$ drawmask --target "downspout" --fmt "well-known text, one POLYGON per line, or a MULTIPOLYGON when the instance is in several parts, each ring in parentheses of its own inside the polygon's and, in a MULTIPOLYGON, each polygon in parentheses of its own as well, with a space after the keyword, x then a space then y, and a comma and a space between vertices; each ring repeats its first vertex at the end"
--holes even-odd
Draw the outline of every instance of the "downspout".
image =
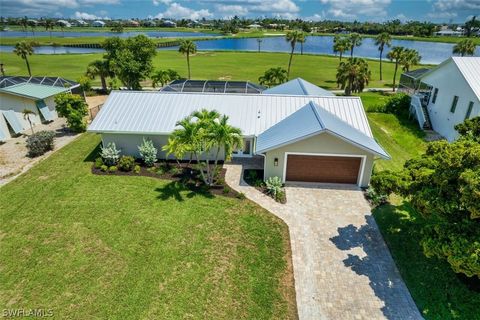
POLYGON ((255 136, 254 135, 253 143, 254 147, 253 145, 253 150, 255 150, 254 152, 251 153, 254 155, 259 155, 263 157, 264 157, 264 164, 263 168, 264 172, 263 177, 263 181, 265 181, 265 176, 266 172, 265 168, 266 162, 266 155, 262 153, 258 154, 255 151, 256 151, 256 142, 257 137, 255 136))

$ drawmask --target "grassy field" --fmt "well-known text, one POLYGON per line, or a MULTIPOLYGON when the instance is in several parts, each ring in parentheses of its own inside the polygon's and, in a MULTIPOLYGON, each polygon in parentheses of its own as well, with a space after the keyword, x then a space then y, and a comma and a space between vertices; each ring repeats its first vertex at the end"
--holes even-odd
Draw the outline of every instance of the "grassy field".
MULTIPOLYGON (((288 61, 288 54, 284 53, 229 52, 207 52, 203 51, 191 57, 192 79, 217 79, 258 81, 258 77, 263 74, 266 69, 279 66, 287 67, 288 61)), ((76 79, 84 73, 89 62, 101 58, 101 54, 34 55, 29 57, 33 75, 42 76, 60 76, 70 79, 76 79)), ((300 77, 328 89, 336 89, 336 84, 335 76, 339 58, 331 56, 310 55, 294 55, 290 78, 300 77)), ((159 51, 154 60, 154 68, 170 68, 176 70, 183 76, 187 75, 186 58, 174 50, 159 51)), ((379 81, 379 62, 374 60, 369 60, 369 65, 372 72, 372 78, 368 87, 391 87, 394 65, 389 62, 384 62, 384 81, 379 81)), ((21 58, 12 53, 2 53, 0 55, 0 60, 4 65, 7 75, 26 75, 27 71, 25 63, 21 58)), ((150 85, 149 80, 144 85, 150 85)), ((95 84, 99 84, 98 78, 95 84)))
POLYGON ((146 177, 98 176, 91 173, 93 153, 99 143, 99 136, 85 134, 11 183, 0 189, 0 308, 19 309, 39 308, 52 309, 56 318, 85 319, 157 319, 295 319, 296 312, 292 271, 290 265, 288 228, 284 223, 250 201, 189 192, 176 183, 146 177))

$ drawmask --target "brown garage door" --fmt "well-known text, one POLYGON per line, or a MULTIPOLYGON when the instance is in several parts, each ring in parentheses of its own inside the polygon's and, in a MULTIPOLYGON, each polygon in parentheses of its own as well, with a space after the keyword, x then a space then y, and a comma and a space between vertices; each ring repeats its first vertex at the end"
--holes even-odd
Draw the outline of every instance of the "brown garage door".
POLYGON ((357 184, 357 181, 361 163, 361 158, 353 157, 325 156, 293 155, 287 155, 286 181, 293 181, 318 182, 334 183, 357 184))

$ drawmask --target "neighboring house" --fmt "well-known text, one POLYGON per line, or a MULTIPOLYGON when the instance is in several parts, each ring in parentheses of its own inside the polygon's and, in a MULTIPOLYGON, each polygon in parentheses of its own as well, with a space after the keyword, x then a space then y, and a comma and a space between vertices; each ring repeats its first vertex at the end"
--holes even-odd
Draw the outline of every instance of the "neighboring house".
POLYGON ((448 29, 447 30, 443 30, 436 32, 436 35, 441 36, 462 36, 463 34, 463 32, 461 31, 456 31, 448 29))
POLYGON ((73 23, 75 23, 75 25, 82 27, 88 26, 88 23, 83 20, 77 20, 73 23))
POLYGON ((249 29, 255 29, 253 30, 261 29, 262 27, 262 25, 256 24, 251 24, 246 27, 249 29))
POLYGON ((243 149, 235 150, 232 156, 236 158, 255 157, 263 160, 265 178, 279 176, 284 182, 291 181, 322 182, 355 184, 362 187, 368 186, 375 156, 389 160, 389 155, 380 147, 373 137, 360 97, 315 96, 283 94, 262 94, 193 92, 154 92, 112 91, 102 109, 88 128, 89 132, 101 133, 104 146, 113 141, 124 154, 139 156, 138 147, 144 138, 151 139, 159 150, 158 157, 165 160, 166 154, 161 149, 167 142, 169 136, 176 127, 176 123, 192 113, 203 108, 214 110, 229 117, 230 124, 241 129, 244 141, 243 149))
POLYGON ((264 94, 276 94, 299 95, 327 96, 335 96, 335 94, 327 90, 321 88, 301 78, 296 78, 280 85, 267 89, 262 92, 264 94))
POLYGON ((428 126, 450 141, 454 141, 458 136, 458 132, 454 129, 454 125, 464 122, 465 119, 480 116, 480 57, 451 57, 436 67, 422 74, 418 79, 412 98, 411 111, 416 117, 422 127, 428 126))
POLYGON ((72 26, 71 23, 65 20, 59 20, 58 19, 57 24, 64 27, 69 28, 72 26))
POLYGON ((126 26, 131 27, 139 27, 140 25, 141 24, 137 21, 133 20, 130 20, 126 22, 126 26))
POLYGON ((161 22, 161 26, 163 27, 167 27, 176 28, 177 24, 175 22, 168 20, 161 22))
POLYGON ((34 125, 55 120, 58 116, 55 107, 54 96, 60 93, 80 90, 78 83, 60 78, 46 77, 41 78, 39 77, 32 78, 26 77, 0 77, 0 140, 5 140, 30 128, 28 121, 23 116, 23 110, 26 109, 33 111, 35 115, 30 115, 30 119, 34 125))
POLYGON ((106 23, 102 21, 98 20, 94 21, 92 23, 93 28, 94 27, 105 27, 106 23))

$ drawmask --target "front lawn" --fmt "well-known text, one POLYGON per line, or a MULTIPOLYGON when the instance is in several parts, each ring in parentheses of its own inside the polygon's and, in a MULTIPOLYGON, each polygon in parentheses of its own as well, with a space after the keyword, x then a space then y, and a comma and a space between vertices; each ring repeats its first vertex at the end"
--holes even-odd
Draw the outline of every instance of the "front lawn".
POLYGON ((92 175, 91 170, 94 151, 100 141, 97 136, 85 134, 0 190, 0 309, 52 309, 56 318, 89 319, 93 318, 130 319, 136 318, 193 319, 289 319, 296 318, 295 296, 289 249, 288 228, 283 222, 249 201, 192 192, 183 188, 178 183, 145 177, 105 175, 92 175))

